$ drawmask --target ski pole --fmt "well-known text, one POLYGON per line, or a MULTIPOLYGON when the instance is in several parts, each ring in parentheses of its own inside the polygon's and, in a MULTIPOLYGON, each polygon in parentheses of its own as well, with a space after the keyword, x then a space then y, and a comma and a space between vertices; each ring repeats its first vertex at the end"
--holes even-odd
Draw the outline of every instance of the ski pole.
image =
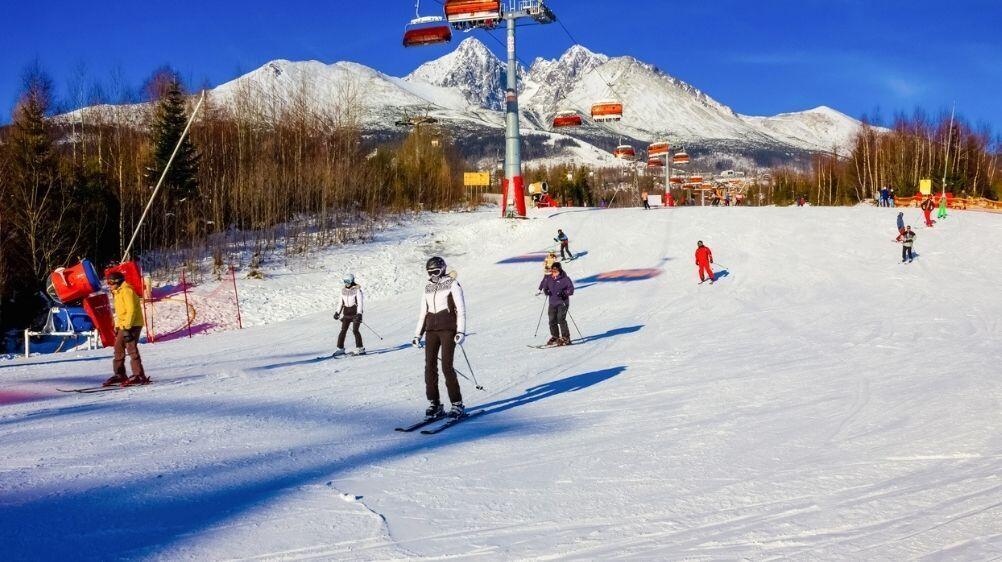
POLYGON ((543 307, 540 314, 536 330, 534 334, 534 338, 538 336, 538 332, 540 328, 543 315, 545 312, 547 303, 547 299, 544 298, 543 307))
POLYGON ((385 339, 381 336, 373 329, 367 324, 365 322, 361 322, 362 326, 363 325, 371 331, 382 341, 385 339))
POLYGON ((459 344, 459 346, 470 371, 472 378, 477 390, 484 391, 484 387, 480 385, 477 381, 476 377, 464 348, 463 344, 459 344))
POLYGON ((584 340, 584 337, 577 325, 575 320, 573 318, 568 309, 568 316, 578 332, 580 337, 584 340))

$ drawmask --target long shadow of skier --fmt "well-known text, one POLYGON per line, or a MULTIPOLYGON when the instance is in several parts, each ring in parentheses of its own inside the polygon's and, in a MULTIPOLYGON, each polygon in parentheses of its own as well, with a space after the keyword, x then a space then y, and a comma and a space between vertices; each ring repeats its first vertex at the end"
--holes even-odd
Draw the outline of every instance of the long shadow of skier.
POLYGON ((578 339, 573 342, 576 345, 587 343, 621 335, 637 332, 643 328, 643 325, 636 325, 634 326, 622 327, 609 330, 601 334, 591 335, 578 339))
POLYGON ((486 410, 483 415, 497 414, 508 410, 560 394, 582 390, 595 385, 618 375, 627 369, 624 365, 612 368, 575 375, 526 389, 522 395, 485 404, 477 408, 486 410))

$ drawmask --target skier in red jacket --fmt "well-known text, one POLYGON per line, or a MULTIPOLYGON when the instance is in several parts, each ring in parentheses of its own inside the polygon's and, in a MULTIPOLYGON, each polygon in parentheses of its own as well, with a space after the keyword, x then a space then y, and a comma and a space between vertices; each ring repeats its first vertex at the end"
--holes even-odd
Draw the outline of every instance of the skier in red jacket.
POLYGON ((708 276, 710 283, 714 283, 714 274, 711 267, 713 260, 712 252, 709 247, 705 246, 702 241, 698 241, 695 256, 695 262, 699 269, 700 284, 705 281, 707 276, 708 276))

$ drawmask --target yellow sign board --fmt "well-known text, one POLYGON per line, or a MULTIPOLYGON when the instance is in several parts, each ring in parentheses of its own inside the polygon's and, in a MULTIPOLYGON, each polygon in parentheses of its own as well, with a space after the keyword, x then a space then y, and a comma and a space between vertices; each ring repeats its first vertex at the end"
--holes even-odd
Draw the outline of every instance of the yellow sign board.
POLYGON ((924 195, 930 195, 932 192, 932 179, 921 179, 919 189, 920 187, 920 193, 924 195))
POLYGON ((490 185, 490 174, 487 172, 466 172, 464 175, 464 185, 468 187, 485 187, 490 185))

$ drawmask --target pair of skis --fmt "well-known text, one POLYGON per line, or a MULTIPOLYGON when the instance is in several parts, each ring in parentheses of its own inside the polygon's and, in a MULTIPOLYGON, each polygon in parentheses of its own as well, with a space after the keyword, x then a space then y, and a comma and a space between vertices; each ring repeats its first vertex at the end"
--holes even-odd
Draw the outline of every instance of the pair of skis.
POLYGON ((117 385, 89 387, 74 389, 61 389, 57 388, 56 390, 60 392, 69 393, 87 394, 121 390, 138 386, 147 386, 145 385, 137 385, 123 386, 115 384, 117 385))
POLYGON ((464 414, 457 418, 448 418, 448 421, 436 427, 427 429, 421 429, 447 418, 444 414, 432 418, 428 418, 409 426, 395 428, 395 431, 408 433, 420 430, 420 433, 426 435, 434 435, 470 419, 484 414, 487 410, 478 410, 464 414))

